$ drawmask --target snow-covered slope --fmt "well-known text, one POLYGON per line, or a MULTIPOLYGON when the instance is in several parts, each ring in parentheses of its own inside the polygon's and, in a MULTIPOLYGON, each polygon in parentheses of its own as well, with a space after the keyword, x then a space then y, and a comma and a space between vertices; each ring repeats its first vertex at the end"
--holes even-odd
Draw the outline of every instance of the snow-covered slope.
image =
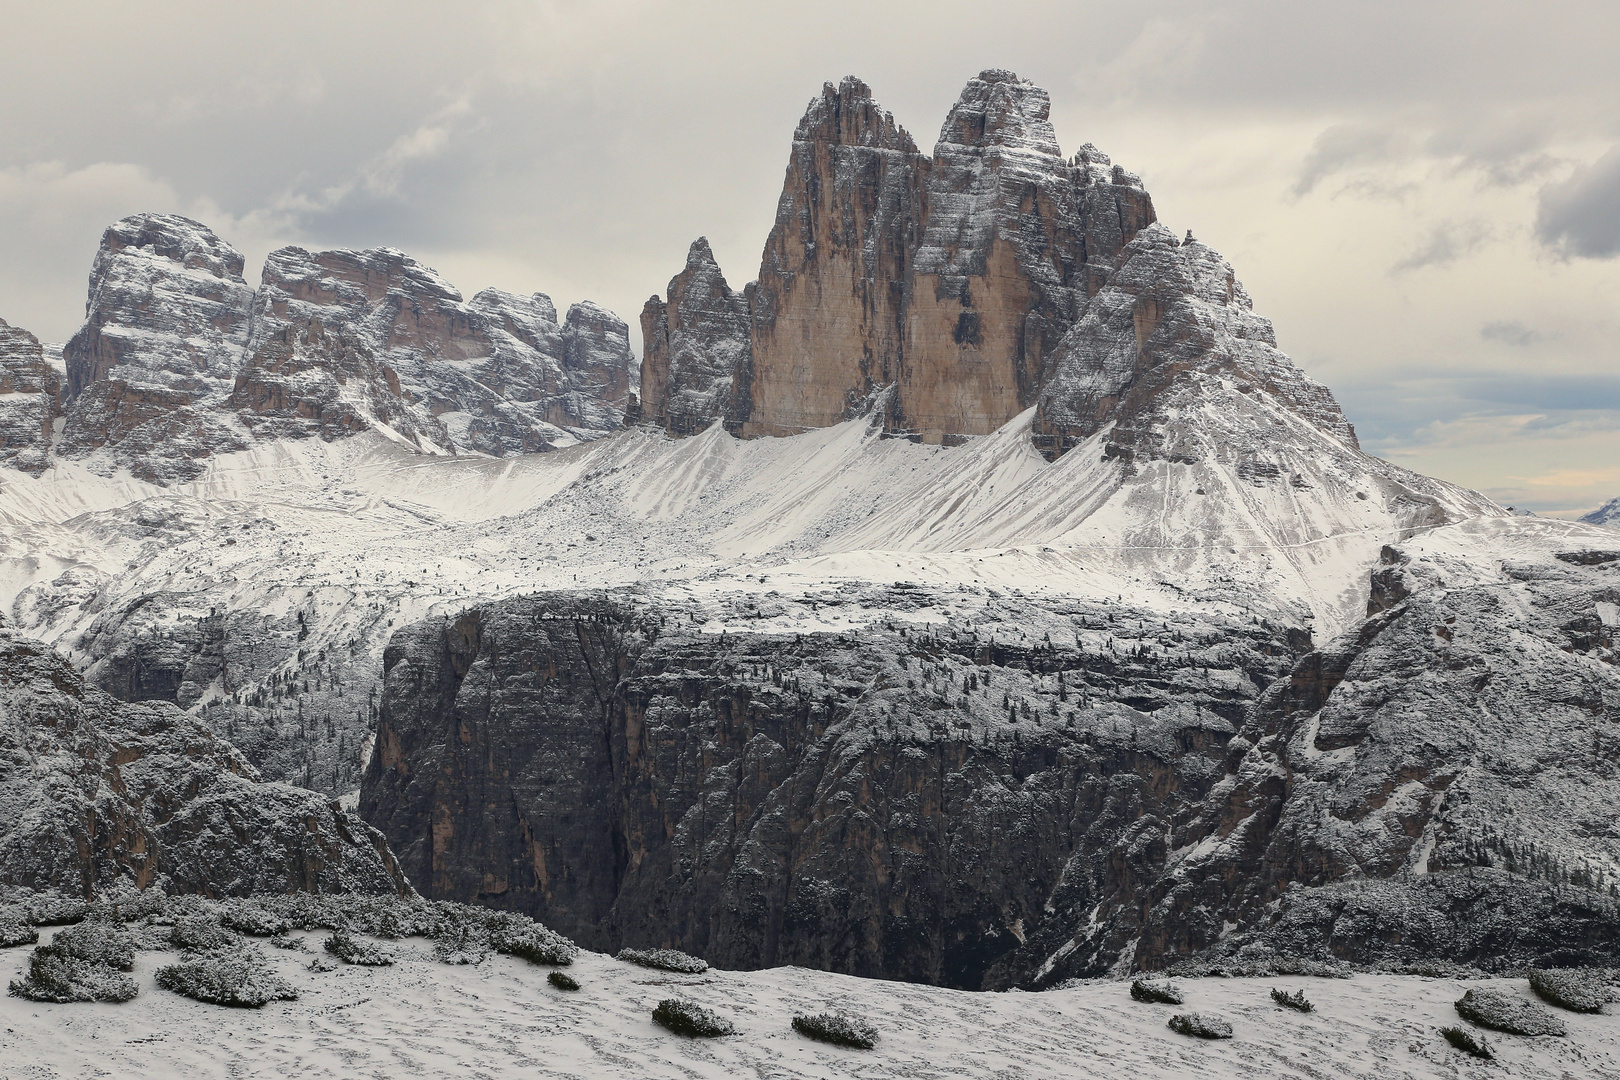
MULTIPOLYGON (((1452 1004, 1471 986, 1492 986, 1529 998, 1524 979, 1476 983, 1383 974, 1337 979, 1184 979, 1185 1007, 1134 1003, 1122 981, 1092 981, 1038 994, 982 994, 855 978, 795 968, 678 977, 584 952, 570 969, 582 990, 566 994, 547 985, 545 969, 498 955, 473 968, 434 963, 428 941, 395 943, 401 962, 386 968, 343 967, 324 974, 306 970, 311 953, 264 950, 301 998, 252 1010, 224 1010, 158 989, 152 974, 174 954, 142 953, 135 963, 140 995, 124 1005, 44 1004, 0 997, 0 1057, 17 1080, 109 1075, 129 1078, 425 1076, 647 1078, 1081 1077, 1157 1080, 1242 1077, 1319 1078, 1599 1077, 1620 1075, 1620 1030, 1614 1017, 1562 1013, 1568 1036, 1533 1039, 1487 1033, 1498 1060, 1478 1063, 1447 1046, 1438 1029, 1460 1023, 1452 1004), (873 1022, 880 1032, 877 1048, 864 1052, 813 1042, 790 1029, 793 1015, 844 1010, 873 1022), (690 999, 733 1020, 739 1033, 720 1039, 688 1039, 655 1027, 649 1016, 660 999, 690 999), (1234 1039, 1213 1044, 1168 1030, 1169 1016, 1187 1011, 1214 1012, 1233 1024, 1234 1039), (1280 1009, 1268 997, 1271 986, 1304 990, 1317 1009, 1307 1016, 1280 1009)), ((18 948, 5 959, 19 972, 27 952, 18 948)), ((318 951, 319 933, 304 938, 318 951)))
POLYGON ((1588 514, 1579 519, 1592 524, 1620 526, 1620 496, 1609 501, 1602 506, 1588 514))

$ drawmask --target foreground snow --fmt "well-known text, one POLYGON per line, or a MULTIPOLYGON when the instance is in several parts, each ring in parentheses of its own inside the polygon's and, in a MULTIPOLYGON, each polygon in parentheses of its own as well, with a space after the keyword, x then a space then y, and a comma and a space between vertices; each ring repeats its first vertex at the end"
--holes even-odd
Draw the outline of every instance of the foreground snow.
MULTIPOLYGON (((471 968, 434 963, 425 940, 397 943, 398 965, 314 973, 304 967, 315 953, 266 949, 272 962, 303 996, 250 1012, 201 1004, 156 988, 152 974, 174 954, 142 953, 136 965, 141 995, 124 1005, 52 1005, 0 998, 0 1072, 17 1080, 95 1076, 138 1077, 712 1077, 1118 1077, 1139 1080, 1193 1077, 1620 1077, 1620 1019, 1563 1013, 1569 1037, 1529 1039, 1486 1033, 1499 1057, 1489 1065, 1466 1058, 1442 1041, 1437 1028, 1459 1023, 1452 1004, 1472 982, 1370 974, 1347 980, 1285 979, 1180 980, 1188 1001, 1180 1008, 1133 1003, 1125 983, 1097 980, 1046 993, 979 994, 865 980, 795 968, 674 977, 585 952, 570 970, 583 989, 567 995, 546 984, 547 969, 499 955, 471 968), (842 1009, 875 1022, 882 1036, 874 1051, 846 1050, 808 1041, 789 1028, 793 1014, 842 1009), (740 1033, 718 1040, 685 1040, 654 1026, 649 1017, 659 999, 685 996, 733 1020, 740 1033), (1165 1026, 1171 1014, 1196 1010, 1219 1013, 1236 1029, 1231 1042, 1207 1043, 1176 1035, 1165 1026), (1271 986, 1303 989, 1318 1011, 1306 1016, 1279 1009, 1268 999, 1271 986)), ((28 951, 16 948, 6 957, 9 972, 22 971, 28 951)), ((1529 995, 1523 979, 1486 983, 1529 995)), ((315 951, 323 934, 304 937, 315 951)))

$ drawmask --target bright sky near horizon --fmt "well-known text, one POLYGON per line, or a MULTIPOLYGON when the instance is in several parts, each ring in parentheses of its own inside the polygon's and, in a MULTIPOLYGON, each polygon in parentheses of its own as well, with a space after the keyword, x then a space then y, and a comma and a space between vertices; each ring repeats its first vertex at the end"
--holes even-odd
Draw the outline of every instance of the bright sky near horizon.
POLYGON ((662 0, 350 0, 244 6, 185 0, 0 2, 8 57, 0 70, 0 318, 60 342, 82 320, 86 277, 102 228, 129 212, 178 211, 207 223, 246 254, 251 282, 266 252, 281 245, 402 247, 471 294, 488 285, 606 303, 634 325, 643 301, 681 267, 690 240, 707 234, 734 288, 753 277, 776 204, 794 124, 823 81, 858 73, 926 150, 965 80, 984 67, 1009 67, 1051 91, 1055 129, 1067 154, 1088 140, 1143 177, 1162 219, 1223 251, 1295 360, 1337 394, 1370 451, 1522 507, 1551 512, 1585 510, 1620 493, 1620 8, 1610 0, 1558 3, 1265 0, 1163 3, 675 3, 662 0))

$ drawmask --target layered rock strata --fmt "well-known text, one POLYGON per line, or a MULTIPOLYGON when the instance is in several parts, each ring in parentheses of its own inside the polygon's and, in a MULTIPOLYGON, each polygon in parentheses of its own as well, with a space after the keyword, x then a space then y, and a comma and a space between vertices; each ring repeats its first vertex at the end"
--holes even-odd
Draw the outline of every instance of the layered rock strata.
POLYGON ((1170 417, 1227 388, 1265 397, 1349 448, 1359 447, 1354 432, 1328 389, 1307 378, 1277 347, 1271 323, 1253 313, 1253 304, 1230 265, 1217 252, 1188 235, 1183 242, 1161 224, 1144 228, 1120 253, 1105 286, 1081 304, 1079 320, 1057 347, 1053 368, 1041 392, 1034 428, 1036 444, 1052 459, 1111 425, 1110 453, 1128 458, 1182 458, 1188 456, 1173 445, 1178 427, 1170 417))
POLYGON ((701 954, 723 968, 791 964, 975 988, 1030 977, 1004 962, 1038 926, 1083 923, 1091 908, 1129 906, 1165 851, 1136 839, 1196 810, 1222 773, 1226 743, 1260 688, 1287 669, 1301 641, 1282 629, 1217 619, 1171 628, 1100 603, 1074 603, 1062 612, 1026 613, 1051 641, 1006 626, 803 636, 709 635, 676 629, 681 611, 594 594, 552 594, 492 605, 400 631, 389 648, 377 748, 362 785, 361 813, 389 836, 413 881, 429 895, 528 911, 592 948, 655 944, 701 954), (1048 908, 1052 891, 1068 886, 1093 897, 1085 907, 1048 908))
POLYGON ((87 897, 122 887, 227 896, 266 892, 350 892, 410 895, 412 891, 382 836, 323 796, 290 785, 262 783, 245 759, 201 722, 166 703, 128 704, 88 687, 65 659, 34 642, 0 629, 0 744, 6 764, 0 783, 8 813, 0 829, 0 883, 87 897))
POLYGON ((229 420, 218 413, 245 358, 254 290, 242 279, 244 257, 203 225, 178 215, 142 214, 117 221, 105 231, 91 273, 85 325, 66 344, 65 426, 56 453, 79 458, 105 449, 110 461, 144 479, 160 482, 191 478, 201 471, 200 459, 245 445, 229 420))
POLYGON ((147 214, 125 219, 108 228, 96 257, 85 326, 66 346, 65 426, 53 452, 160 483, 196 478, 212 455, 244 448, 262 439, 316 437, 330 440, 374 429, 424 452, 502 455, 545 450, 601 436, 623 425, 632 359, 627 324, 595 303, 575 304, 560 325, 550 298, 485 290, 469 302, 430 268, 393 249, 310 251, 290 246, 270 254, 257 292, 242 279, 243 256, 199 223, 175 216, 147 214))
POLYGON ((0 320, 0 463, 38 475, 47 465, 46 455, 53 437, 53 423, 60 415, 61 376, 46 359, 40 342, 27 331, 0 320))
POLYGON ((1051 126, 1047 93, 1009 72, 990 70, 971 80, 947 118, 932 157, 925 156, 857 78, 825 86, 797 127, 776 220, 765 246, 758 282, 745 291, 751 327, 746 361, 730 330, 711 338, 693 333, 687 374, 679 357, 652 345, 644 359, 643 413, 679 433, 719 418, 742 435, 784 435, 841 422, 873 406, 878 389, 894 386, 884 405, 890 430, 934 443, 989 433, 1035 402, 1053 352, 1088 295, 1102 286, 1121 247, 1155 218, 1151 202, 1137 177, 1114 166, 1089 143, 1073 160, 1062 157, 1051 126), (673 407, 681 426, 671 426, 665 396, 687 383, 724 387, 726 360, 732 361, 729 400, 711 392, 673 407), (693 420, 692 404, 708 406, 693 420))

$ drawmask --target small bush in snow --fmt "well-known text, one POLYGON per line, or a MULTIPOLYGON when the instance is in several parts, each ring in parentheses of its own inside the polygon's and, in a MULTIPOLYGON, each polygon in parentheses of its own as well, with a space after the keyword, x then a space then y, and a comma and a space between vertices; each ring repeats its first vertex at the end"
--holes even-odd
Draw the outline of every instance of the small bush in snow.
POLYGON ((1545 970, 1532 968, 1528 974, 1529 985, 1539 998, 1551 1004, 1571 1011, 1583 1013, 1600 1013, 1610 996, 1607 988, 1602 981, 1591 973, 1579 970, 1545 970))
POLYGON ((818 1014, 814 1015, 796 1015, 791 1022, 794 1030, 809 1038, 838 1045, 861 1049, 870 1049, 875 1046, 878 1036, 876 1028, 863 1020, 838 1014, 818 1014))
POLYGON ((324 941, 323 946, 326 952, 346 963, 363 966, 388 966, 394 963, 392 955, 380 945, 360 940, 343 930, 336 930, 324 941))
POLYGON ((1133 999, 1141 1002, 1179 1005, 1185 1001, 1180 989, 1170 981, 1143 978, 1139 978, 1133 981, 1130 992, 1133 999))
POLYGON ((616 955, 616 959, 636 964, 641 966, 685 974, 700 974, 708 970, 708 965, 705 961, 677 950, 665 949, 639 950, 625 948, 616 955))
POLYGON ((1193 1013, 1174 1015, 1167 1025, 1178 1034, 1207 1039, 1229 1039, 1233 1037, 1233 1029, 1229 1023, 1217 1016, 1193 1013))
POLYGON ((548 974, 548 981, 554 988, 565 991, 576 991, 580 989, 580 984, 570 976, 560 971, 553 971, 548 974))
POLYGON ((184 917, 176 920, 170 932, 170 942, 183 949, 212 950, 236 947, 241 944, 241 938, 235 931, 228 929, 215 919, 205 915, 184 917))
POLYGON ((276 914, 257 904, 248 901, 232 900, 226 904, 220 914, 220 921, 223 926, 243 934, 258 937, 272 937, 284 934, 292 927, 287 918, 276 914))
POLYGON ((37 947, 30 956, 27 974, 9 983, 8 992, 12 996, 45 1002, 125 1002, 137 996, 138 988, 134 980, 110 964, 77 956, 66 946, 53 943, 37 947))
POLYGON ((50 947, 62 950, 65 954, 79 960, 106 965, 118 971, 132 971, 134 963, 135 945, 133 936, 121 926, 96 921, 82 923, 57 932, 50 947))
POLYGON ((328 973, 336 970, 341 966, 338 961, 330 956, 319 954, 312 958, 307 966, 308 970, 318 973, 328 973))
POLYGON ((677 999, 665 999, 659 1002, 652 1015, 654 1021, 674 1033, 690 1037, 717 1037, 736 1033, 734 1025, 712 1012, 694 1003, 677 999))
POLYGON ((1527 1036, 1564 1036, 1567 1030, 1563 1021, 1545 1008, 1502 991, 1476 988, 1468 990, 1455 1004, 1456 1011, 1465 1019, 1480 1026, 1512 1034, 1527 1036))
POLYGON ((1485 1039, 1462 1027, 1454 1026, 1440 1029, 1443 1037, 1454 1047, 1473 1056, 1487 1060, 1493 1059, 1494 1055, 1488 1043, 1485 1039))
POLYGON ((237 947, 193 953, 178 963, 159 968, 155 980, 161 988, 204 1002, 228 1006, 258 1008, 273 1000, 295 1000, 298 996, 293 987, 267 966, 262 955, 253 949, 237 947))
POLYGON ((0 917, 0 948, 6 948, 37 943, 39 939, 39 931, 14 912, 8 912, 0 917))
POLYGON ((64 897, 53 894, 38 894, 26 902, 27 920, 37 926, 47 926, 70 925, 83 921, 90 912, 90 904, 80 899, 64 897))
POLYGON ((1280 1006, 1304 1013, 1314 1012, 1314 1006, 1307 999, 1302 990, 1297 990, 1291 994, 1274 987, 1270 992, 1272 1000, 1280 1006))

